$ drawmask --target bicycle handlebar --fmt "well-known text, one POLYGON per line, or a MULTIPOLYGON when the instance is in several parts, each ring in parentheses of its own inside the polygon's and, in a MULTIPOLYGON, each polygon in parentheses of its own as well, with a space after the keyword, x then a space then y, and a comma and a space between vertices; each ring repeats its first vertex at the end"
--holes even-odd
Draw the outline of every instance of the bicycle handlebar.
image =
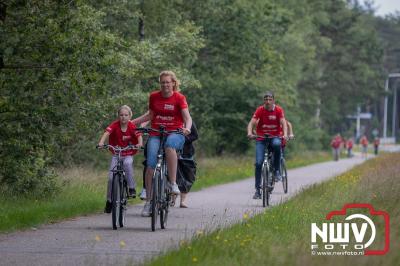
POLYGON ((140 147, 133 145, 129 145, 125 147, 114 146, 107 144, 103 144, 105 145, 96 145, 96 148, 99 149, 106 149, 110 148, 114 150, 114 152, 118 152, 116 153, 122 152, 128 150, 144 150, 144 147, 140 147))
MULTIPOLYGON (((267 134, 263 135, 265 136, 253 135, 253 138, 252 139, 260 138, 265 139, 270 139, 278 137, 282 139, 284 139, 284 137, 282 136, 274 136, 267 134)), ((287 141, 292 140, 294 140, 294 136, 292 137, 288 136, 287 141)))
POLYGON ((140 128, 136 128, 136 130, 144 133, 155 132, 163 134, 171 134, 175 133, 179 134, 183 134, 183 130, 180 128, 176 130, 166 130, 165 127, 160 127, 160 129, 148 128, 138 127, 140 128))

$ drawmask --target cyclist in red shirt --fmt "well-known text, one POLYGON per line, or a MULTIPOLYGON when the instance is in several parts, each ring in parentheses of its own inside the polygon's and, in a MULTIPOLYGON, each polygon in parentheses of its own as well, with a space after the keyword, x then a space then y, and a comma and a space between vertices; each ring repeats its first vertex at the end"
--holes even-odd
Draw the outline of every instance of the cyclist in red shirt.
POLYGON ((348 158, 352 157, 353 140, 352 137, 351 139, 350 137, 347 141, 347 146, 346 144, 347 150, 347 156, 348 158))
POLYGON ((366 159, 367 158, 368 150, 368 145, 369 143, 367 138, 366 135, 363 135, 360 140, 360 143, 362 147, 362 157, 366 159))
MULTIPOLYGON (((108 138, 108 143, 113 146, 125 147, 129 145, 143 146, 142 135, 137 133, 135 124, 130 121, 132 114, 131 108, 125 104, 118 109, 119 120, 114 121, 107 127, 98 144, 100 146, 104 145, 104 143, 108 138)), ((123 166, 126 176, 130 196, 134 198, 136 195, 135 187, 136 187, 135 181, 133 177, 133 155, 135 155, 138 150, 127 150, 122 153, 123 166)), ((111 213, 111 192, 113 175, 112 170, 117 165, 117 156, 113 155, 112 157, 110 166, 107 190, 107 199, 104 211, 106 213, 111 213)), ((114 155, 114 152, 111 148, 110 150, 114 155)))
POLYGON ((261 170, 264 157, 264 152, 267 145, 270 144, 269 147, 272 148, 274 156, 274 175, 276 180, 281 180, 280 168, 281 148, 281 138, 287 139, 287 126, 283 109, 275 104, 274 99, 274 94, 271 92, 266 92, 264 96, 264 104, 257 108, 247 127, 247 136, 250 138, 256 138, 256 149, 255 172, 255 193, 253 197, 255 199, 261 198, 261 170), (273 137, 267 139, 256 137, 257 136, 263 136, 267 134, 273 137), (254 127, 256 127, 256 135, 253 134, 254 127), (282 126, 282 131, 279 130, 282 126))
POLYGON ((378 155, 378 150, 380 142, 379 138, 377 137, 376 136, 373 142, 374 150, 374 154, 377 155, 378 155))
POLYGON ((341 134, 337 134, 331 141, 331 143, 330 143, 333 150, 333 153, 334 161, 338 161, 339 160, 340 150, 340 146, 342 143, 342 139, 340 135, 341 134))
MULTIPOLYGON (((151 127, 157 129, 161 126, 165 126, 167 130, 174 130, 181 129, 185 136, 190 134, 190 129, 192 125, 192 119, 190 115, 186 98, 183 94, 179 93, 179 81, 176 77, 175 73, 171 71, 164 71, 159 74, 160 89, 151 93, 149 99, 149 107, 147 112, 143 115, 133 120, 136 125, 147 121, 151 121, 151 127)), ((169 134, 165 143, 165 149, 168 172, 168 178, 171 185, 171 190, 173 194, 181 194, 176 183, 177 161, 178 160, 176 150, 182 150, 186 138, 180 134, 169 134)), ((142 211, 142 216, 150 216, 150 205, 152 181, 152 177, 157 161, 157 154, 160 143, 160 136, 156 133, 151 131, 147 144, 147 167, 145 177, 146 177, 145 184, 147 200, 142 211)))

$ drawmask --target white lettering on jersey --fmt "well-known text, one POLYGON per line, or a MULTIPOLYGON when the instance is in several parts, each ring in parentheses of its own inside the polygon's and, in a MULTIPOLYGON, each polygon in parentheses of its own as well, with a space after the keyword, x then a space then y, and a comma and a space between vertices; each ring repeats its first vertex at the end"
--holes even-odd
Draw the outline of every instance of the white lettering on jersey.
POLYGON ((164 104, 164 109, 167 110, 174 110, 174 105, 168 104, 164 104))
POLYGON ((275 125, 267 125, 266 124, 262 125, 263 128, 267 128, 272 129, 278 127, 275 125))
POLYGON ((163 121, 171 121, 175 118, 172 116, 163 116, 157 115, 156 118, 163 121))

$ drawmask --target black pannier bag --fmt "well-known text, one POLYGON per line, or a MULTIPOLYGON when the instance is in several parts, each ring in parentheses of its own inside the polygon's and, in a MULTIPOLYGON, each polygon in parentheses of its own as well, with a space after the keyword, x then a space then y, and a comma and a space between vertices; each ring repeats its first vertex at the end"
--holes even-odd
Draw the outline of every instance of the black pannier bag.
POLYGON ((180 158, 179 160, 178 158, 177 175, 177 183, 180 191, 184 193, 188 193, 190 190, 196 178, 196 163, 194 160, 190 159, 186 159, 180 158))

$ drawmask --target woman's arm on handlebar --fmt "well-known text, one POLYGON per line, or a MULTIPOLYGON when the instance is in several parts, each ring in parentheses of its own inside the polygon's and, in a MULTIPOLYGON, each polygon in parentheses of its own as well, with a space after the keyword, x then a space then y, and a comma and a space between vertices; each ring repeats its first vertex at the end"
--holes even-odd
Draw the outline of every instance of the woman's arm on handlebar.
POLYGON ((186 109, 182 109, 182 111, 181 111, 184 122, 184 129, 183 127, 182 131, 185 136, 189 134, 190 134, 192 125, 192 119, 188 108, 184 108, 186 109))

